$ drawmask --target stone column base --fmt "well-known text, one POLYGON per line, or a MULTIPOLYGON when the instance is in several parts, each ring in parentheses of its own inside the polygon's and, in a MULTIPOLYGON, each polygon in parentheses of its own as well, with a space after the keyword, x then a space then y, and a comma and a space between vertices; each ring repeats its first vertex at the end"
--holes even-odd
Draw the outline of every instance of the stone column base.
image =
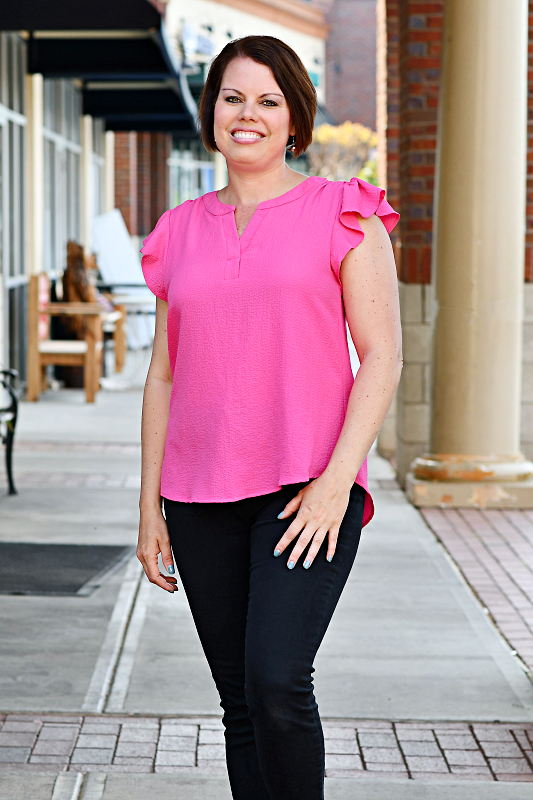
POLYGON ((524 509, 533 508, 533 479, 512 482, 508 481, 474 481, 470 482, 448 481, 430 481, 419 479, 410 472, 406 479, 406 493, 411 503, 417 507, 436 508, 509 508, 524 509))

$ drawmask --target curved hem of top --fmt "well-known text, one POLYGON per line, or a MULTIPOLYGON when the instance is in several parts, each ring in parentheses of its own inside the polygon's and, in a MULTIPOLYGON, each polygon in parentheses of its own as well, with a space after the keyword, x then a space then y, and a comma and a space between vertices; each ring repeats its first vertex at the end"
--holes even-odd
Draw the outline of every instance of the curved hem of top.
MULTIPOLYGON (((264 496, 269 494, 273 494, 281 490, 285 486, 303 483, 313 480, 320 476, 307 477, 299 480, 290 480, 278 486, 274 489, 259 492, 258 494, 248 495, 219 500, 205 500, 193 499, 195 500, 183 499, 176 496, 173 497, 167 496, 171 493, 161 491, 161 498, 169 500, 173 502, 198 503, 228 503, 237 502, 241 500, 264 496)), ((366 518, 366 513, 363 523, 364 528, 372 518, 374 514, 374 505, 372 497, 367 487, 363 485, 356 480, 354 483, 360 486, 366 491, 365 504, 365 512, 369 503, 370 505, 368 518, 366 518)))

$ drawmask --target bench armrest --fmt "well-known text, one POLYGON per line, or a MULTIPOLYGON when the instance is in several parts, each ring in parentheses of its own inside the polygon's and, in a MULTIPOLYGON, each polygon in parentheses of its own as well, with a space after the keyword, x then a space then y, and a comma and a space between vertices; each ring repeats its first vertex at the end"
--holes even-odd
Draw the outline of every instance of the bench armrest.
POLYGON ((40 314, 59 315, 63 314, 72 315, 80 315, 101 316, 107 313, 99 304, 91 303, 52 303, 39 307, 38 311, 40 314))

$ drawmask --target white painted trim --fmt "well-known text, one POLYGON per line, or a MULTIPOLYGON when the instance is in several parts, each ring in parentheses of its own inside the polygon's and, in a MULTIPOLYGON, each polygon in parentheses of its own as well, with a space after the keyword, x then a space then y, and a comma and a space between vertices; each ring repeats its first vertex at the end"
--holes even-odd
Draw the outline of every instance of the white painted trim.
POLYGON ((102 713, 110 690, 126 632, 143 572, 141 565, 136 558, 132 558, 127 568, 114 608, 113 613, 107 627, 106 633, 82 707, 83 712, 102 713))
POLYGON ((24 274, 25 275, 13 276, 15 277, 4 276, 4 284, 6 289, 11 289, 28 283, 29 279, 28 275, 24 274))
POLYGON ((44 138, 55 143, 58 149, 69 150, 77 154, 82 154, 82 147, 79 143, 74 142, 63 135, 43 126, 42 129, 42 134, 44 138))
POLYGON ((93 118, 89 115, 82 116, 82 149, 80 162, 81 172, 81 240, 87 254, 91 252, 92 228, 93 206, 93 195, 94 191, 92 170, 93 160, 93 118))
POLYGON ((142 581, 130 622, 113 683, 112 689, 105 709, 107 713, 118 712, 123 710, 134 666, 139 643, 151 597, 152 586, 146 579, 142 581))
POLYGON ((57 775, 51 800, 79 800, 85 776, 85 773, 69 773, 63 772, 57 775))
POLYGON ((0 122, 3 122, 5 120, 10 121, 22 126, 26 126, 27 122, 27 118, 23 115, 10 109, 6 106, 0 103, 0 122))

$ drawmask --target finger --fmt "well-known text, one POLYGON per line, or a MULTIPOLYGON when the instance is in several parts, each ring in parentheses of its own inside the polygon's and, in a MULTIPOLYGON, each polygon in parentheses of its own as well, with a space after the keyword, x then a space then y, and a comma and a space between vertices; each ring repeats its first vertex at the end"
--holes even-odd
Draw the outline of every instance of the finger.
POLYGON ((316 532, 316 525, 312 525, 308 523, 303 530, 298 539, 288 559, 287 565, 289 569, 293 569, 297 562, 300 556, 311 540, 316 532))
POLYGON ((331 562, 335 553, 338 538, 339 530, 339 526, 333 526, 329 531, 328 541, 328 545, 326 555, 328 562, 331 562))
POLYGON ((169 582, 170 578, 166 579, 159 571, 158 562, 158 553, 153 551, 147 552, 141 548, 137 553, 137 558, 141 561, 145 574, 150 582, 169 592, 173 592, 175 590, 169 582))
POLYGON ((305 569, 309 569, 315 558, 328 532, 326 528, 319 528, 316 532, 311 543, 310 547, 303 565, 305 569))
POLYGON ((160 542, 160 550, 161 554, 162 562, 165 568, 170 575, 174 575, 175 571, 173 557, 169 539, 167 538, 160 542))
POLYGON ((293 514, 297 511, 301 504, 303 497, 303 493, 299 492, 285 507, 282 512, 278 515, 278 519, 284 519, 293 514))
POLYGON ((279 556, 286 548, 299 534, 305 526, 305 522, 297 517, 286 530, 283 536, 275 547, 274 552, 274 556, 279 556))

